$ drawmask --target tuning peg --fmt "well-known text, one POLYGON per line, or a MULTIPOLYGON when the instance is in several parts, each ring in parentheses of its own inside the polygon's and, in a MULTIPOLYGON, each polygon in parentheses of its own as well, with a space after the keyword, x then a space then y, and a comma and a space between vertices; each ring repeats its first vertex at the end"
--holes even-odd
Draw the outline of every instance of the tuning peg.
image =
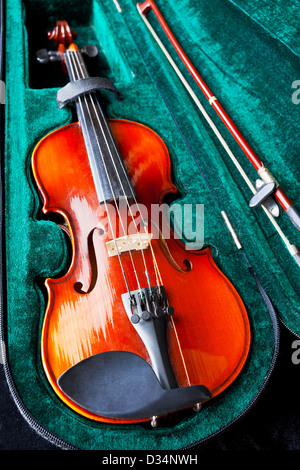
POLYGON ((98 48, 96 46, 92 45, 88 45, 84 47, 80 49, 80 52, 85 54, 89 57, 96 57, 98 54, 98 48))
POLYGON ((62 60, 61 53, 58 51, 48 51, 45 49, 41 49, 36 52, 36 54, 38 62, 42 63, 43 64, 51 62, 60 61, 62 60))
POLYGON ((48 51, 45 49, 41 49, 36 52, 37 60, 41 63, 48 63, 49 61, 48 51))

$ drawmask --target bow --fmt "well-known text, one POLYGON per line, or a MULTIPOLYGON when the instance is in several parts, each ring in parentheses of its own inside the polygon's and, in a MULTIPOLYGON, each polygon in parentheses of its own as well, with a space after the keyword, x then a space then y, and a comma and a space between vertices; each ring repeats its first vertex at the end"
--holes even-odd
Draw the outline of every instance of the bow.
MULTIPOLYGON (((158 9, 153 0, 146 0, 145 2, 137 4, 137 8, 141 16, 154 38, 193 100, 226 151, 248 186, 253 194, 249 204, 250 208, 260 205, 281 238, 289 252, 300 267, 300 253, 296 245, 290 243, 288 239, 279 226, 274 217, 279 215, 278 209, 271 196, 275 197, 282 207, 292 223, 300 231, 300 213, 284 192, 272 175, 255 153, 222 106, 203 80, 187 56, 178 42, 158 9), (195 81, 225 125, 244 152, 257 171, 261 179, 255 188, 247 175, 216 126, 203 107, 198 98, 192 89, 161 41, 146 17, 147 13, 152 10, 174 48, 195 81)), ((233 236, 234 230, 225 212, 223 218, 233 236)), ((234 235, 235 243, 237 236, 234 235)))

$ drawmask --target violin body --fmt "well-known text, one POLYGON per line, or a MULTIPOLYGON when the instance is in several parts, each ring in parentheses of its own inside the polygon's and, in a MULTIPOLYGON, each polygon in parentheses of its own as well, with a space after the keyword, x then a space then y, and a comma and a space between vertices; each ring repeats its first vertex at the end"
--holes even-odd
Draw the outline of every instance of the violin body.
MULTIPOLYGON (((37 144, 32 157, 33 174, 43 201, 44 214, 59 213, 64 217, 72 246, 72 261, 67 273, 59 279, 47 279, 48 303, 43 324, 41 342, 42 361, 46 375, 56 394, 72 409, 82 415, 97 421, 118 423, 144 421, 144 419, 123 419, 100 415, 87 410, 68 397, 58 385, 58 378, 73 366, 90 357, 110 351, 127 351, 141 357, 152 367, 152 361, 149 352, 127 315, 122 298, 124 294, 124 281, 117 256, 109 256, 107 246, 108 239, 102 236, 105 229, 108 234, 106 210, 98 202, 86 148, 79 123, 74 123, 56 130, 45 137, 37 144)), ((203 383, 210 392, 212 398, 224 390, 235 380, 246 360, 250 344, 250 330, 247 312, 241 299, 233 286, 216 265, 209 248, 198 251, 188 251, 182 243, 176 239, 171 230, 171 237, 167 240, 155 236, 151 242, 153 252, 148 248, 144 252, 150 279, 156 275, 153 265, 153 253, 157 262, 169 303, 174 309, 174 313, 166 323, 166 342, 171 365, 179 387, 188 387, 203 383)), ((137 201, 147 207, 150 215, 151 204, 162 204, 165 195, 178 191, 170 179, 170 162, 167 149, 160 137, 149 128, 133 122, 121 120, 107 120, 135 192, 137 201)), ((133 260, 138 276, 142 278, 145 270, 139 250, 133 250, 131 259, 128 251, 121 254, 123 266, 132 289, 139 289, 132 265, 133 260)))

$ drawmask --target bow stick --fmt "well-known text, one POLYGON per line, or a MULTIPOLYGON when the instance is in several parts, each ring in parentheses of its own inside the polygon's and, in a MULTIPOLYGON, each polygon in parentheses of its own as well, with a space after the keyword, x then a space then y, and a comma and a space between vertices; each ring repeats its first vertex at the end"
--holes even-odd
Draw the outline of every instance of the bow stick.
POLYGON ((249 203, 250 207, 254 207, 261 204, 262 208, 296 262, 300 265, 300 253, 297 247, 289 241, 277 223, 272 214, 274 210, 268 211, 266 204, 268 199, 272 193, 285 211, 291 221, 296 228, 300 231, 300 213, 285 194, 271 174, 251 148, 224 109, 207 86, 181 47, 168 26, 153 0, 146 0, 145 2, 137 4, 137 8, 143 20, 159 46, 188 92, 219 140, 250 189, 254 196, 249 203), (256 169, 263 183, 261 189, 257 191, 219 131, 201 104, 199 100, 170 55, 147 19, 146 16, 150 9, 154 12, 165 33, 192 76, 212 106, 256 169))

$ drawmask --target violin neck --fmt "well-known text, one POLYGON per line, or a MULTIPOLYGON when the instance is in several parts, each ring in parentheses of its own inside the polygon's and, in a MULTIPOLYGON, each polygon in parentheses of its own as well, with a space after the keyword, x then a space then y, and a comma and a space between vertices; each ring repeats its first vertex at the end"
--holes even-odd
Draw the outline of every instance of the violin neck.
MULTIPOLYGON (((123 197, 131 200, 134 196, 134 191, 115 143, 108 124, 101 107, 97 96, 94 91, 76 99, 76 110, 85 143, 99 204, 110 202, 116 202, 123 197)), ((81 53, 77 50, 67 50, 65 54, 65 59, 70 81, 87 78, 88 74, 81 53)))

